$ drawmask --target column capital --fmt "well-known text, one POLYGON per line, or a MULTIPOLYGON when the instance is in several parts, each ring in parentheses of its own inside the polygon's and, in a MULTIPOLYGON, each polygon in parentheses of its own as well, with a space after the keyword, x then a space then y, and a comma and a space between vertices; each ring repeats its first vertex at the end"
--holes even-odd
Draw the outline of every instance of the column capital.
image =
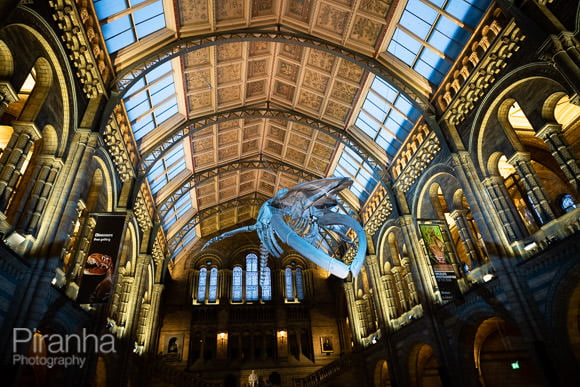
POLYGON ((514 166, 515 168, 515 164, 519 162, 528 162, 531 160, 531 156, 529 152, 517 151, 508 159, 508 162, 514 166))
POLYGON ((16 92, 9 81, 0 81, 0 103, 3 103, 8 104, 14 102, 18 100, 18 97, 16 92))
POLYGON ((546 123, 540 130, 536 132, 535 136, 543 140, 545 140, 550 137, 554 134, 561 134, 562 130, 562 125, 557 123, 546 123))
POLYGON ((35 123, 31 122, 13 121, 12 126, 15 132, 19 134, 28 134, 34 142, 39 139, 43 136, 42 135, 35 123))

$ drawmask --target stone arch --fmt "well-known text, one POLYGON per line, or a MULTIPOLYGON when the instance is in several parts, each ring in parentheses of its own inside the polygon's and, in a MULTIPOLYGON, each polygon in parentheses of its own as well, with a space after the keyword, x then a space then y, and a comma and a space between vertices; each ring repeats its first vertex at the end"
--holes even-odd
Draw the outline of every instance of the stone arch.
POLYGON ((387 360, 381 359, 375 364, 373 377, 374 387, 391 387, 391 380, 389 372, 389 366, 387 360))
POLYGON ((475 164, 481 173, 485 168, 485 164, 491 154, 497 151, 510 155, 513 151, 512 143, 503 129, 505 127, 499 120, 501 107, 503 114, 510 105, 506 100, 517 100, 522 106, 533 126, 538 130, 542 127, 541 109, 545 99, 557 91, 567 90, 562 86, 565 82, 561 75, 546 63, 540 62, 535 62, 520 67, 512 71, 497 81, 490 89, 475 112, 471 127, 467 148, 474 157, 475 164), (535 88, 540 81, 546 86, 542 91, 535 88), (538 107, 537 112, 529 108, 531 103, 538 107), (527 96, 531 96, 533 101, 527 102, 527 96))
POLYGON ((432 219, 436 217, 432 207, 429 193, 429 189, 433 183, 437 183, 440 187, 445 187, 444 194, 447 203, 452 203, 453 199, 452 195, 460 186, 452 168, 444 164, 435 164, 423 173, 420 179, 415 183, 416 187, 422 187, 415 191, 412 200, 412 207, 411 212, 415 218, 421 218, 432 219))
POLYGON ((111 176, 110 169, 105 160, 98 156, 93 156, 93 164, 89 173, 92 177, 86 198, 87 210, 90 212, 98 211, 107 212, 112 212, 115 204, 115 195, 116 191, 114 181, 111 176), (94 206, 90 204, 94 202, 94 206))
POLYGON ((12 53, 7 45, 0 39, 0 79, 4 80, 11 77, 13 72, 14 67, 14 63, 12 53))
POLYGON ((22 111, 17 119, 24 122, 34 122, 41 110, 47 98, 53 84, 53 78, 54 78, 52 66, 45 57, 39 57, 36 61, 33 66, 36 73, 35 80, 36 82, 31 94, 26 102, 22 111))
POLYGON ((409 382, 409 386, 414 387, 437 387, 442 386, 442 384, 438 369, 439 369, 439 362, 432 347, 427 344, 418 344, 414 346, 409 355, 408 362, 409 382))
POLYGON ((537 382, 541 380, 532 361, 530 354, 531 350, 517 327, 499 317, 490 317, 479 324, 475 334, 473 347, 475 367, 478 371, 478 378, 483 386, 510 385, 540 386, 537 382))

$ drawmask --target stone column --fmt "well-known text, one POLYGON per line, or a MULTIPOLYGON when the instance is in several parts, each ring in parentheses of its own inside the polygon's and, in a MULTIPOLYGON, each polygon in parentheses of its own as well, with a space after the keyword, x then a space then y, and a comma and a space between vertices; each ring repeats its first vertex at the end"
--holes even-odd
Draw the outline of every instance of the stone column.
POLYGON ((377 290, 373 292, 373 296, 375 299, 375 304, 377 308, 379 316, 378 317, 381 327, 388 327, 388 313, 386 309, 388 305, 386 294, 386 290, 382 281, 381 282, 380 273, 377 256, 375 255, 368 255, 365 262, 367 269, 367 271, 373 283, 373 287, 377 290))
POLYGON ((394 266, 391 270, 393 277, 401 310, 400 312, 403 313, 409 309, 405 291, 404 292, 403 279, 400 266, 394 266))
POLYGON ((580 57, 574 37, 571 33, 563 33, 559 35, 551 35, 551 48, 545 55, 548 60, 552 62, 554 66, 567 81, 570 87, 574 90, 576 99, 578 99, 580 92, 580 57))
MULTIPOLYGON (((152 291, 149 314, 147 323, 148 331, 146 335, 146 341, 144 349, 145 351, 149 351, 154 344, 157 336, 157 328, 159 321, 159 308, 161 301, 164 285, 160 283, 157 283, 152 286, 152 291)), ((182 349, 184 356, 186 350, 182 349)))
POLYGON ((394 288, 393 283, 393 278, 392 274, 386 274, 381 277, 382 286, 385 290, 386 297, 387 319, 394 319, 398 317, 399 313, 397 308, 397 304, 395 296, 393 289, 394 288))
POLYGON ((94 229, 96 225, 96 219, 93 217, 88 217, 84 223, 82 230, 80 232, 80 239, 76 249, 76 253, 74 256, 74 261, 69 263, 69 275, 67 276, 70 282, 74 281, 79 277, 83 263, 87 254, 94 234, 94 229))
POLYGON ((401 260, 401 264, 405 271, 406 272, 404 278, 409 291, 409 297, 412 304, 411 307, 418 304, 419 300, 415 283, 411 268, 409 258, 405 257, 401 260))
POLYGON ((0 210, 4 211, 7 206, 18 181, 21 175, 21 169, 34 142, 39 139, 41 135, 34 123, 14 122, 13 127, 14 131, 10 140, 0 160, 0 210))
POLYGON ((509 242, 513 242, 517 240, 523 239, 526 234, 520 224, 518 218, 519 216, 513 206, 513 204, 506 191, 503 179, 501 176, 490 176, 483 180, 483 183, 487 190, 491 198, 492 203, 494 207, 505 232, 509 242))
POLYGON ((561 169, 566 176, 570 184, 579 192, 580 172, 577 161, 570 149, 569 145, 562 133, 562 128, 560 124, 552 123, 548 123, 536 133, 536 137, 540 138, 547 144, 550 149, 552 154, 560 166, 561 169))
POLYGON ((478 254, 478 251, 466 220, 465 215, 465 210, 455 210, 450 214, 456 224, 460 239, 466 250, 467 255, 469 260, 469 264, 472 269, 479 265, 480 261, 478 254))
POLYGON ((346 282, 343 284, 347 302, 347 304, 349 317, 353 334, 353 338, 357 347, 361 345, 362 332, 360 319, 358 311, 356 305, 356 299, 354 294, 353 283, 351 282, 346 282))
POLYGON ((39 161, 39 169, 32 190, 24 208, 23 214, 18 225, 19 229, 24 230, 25 233, 34 236, 38 230, 39 222, 56 179, 63 165, 61 160, 53 157, 42 157, 39 161))
POLYGON ((539 217, 542 224, 545 224, 554 219, 555 217, 549 203, 549 198, 544 189, 537 175, 530 162, 530 154, 526 152, 517 152, 510 158, 509 163, 513 165, 517 172, 532 203, 536 212, 539 217))

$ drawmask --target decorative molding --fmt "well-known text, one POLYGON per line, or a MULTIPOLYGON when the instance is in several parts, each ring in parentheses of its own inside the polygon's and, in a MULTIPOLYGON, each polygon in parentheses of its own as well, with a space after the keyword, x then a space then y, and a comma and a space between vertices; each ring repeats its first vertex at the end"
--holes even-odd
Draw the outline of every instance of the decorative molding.
POLYGON ((89 99, 105 93, 105 86, 112 77, 112 68, 108 62, 108 53, 99 33, 98 21, 92 7, 92 2, 85 0, 62 0, 52 0, 48 3, 54 10, 53 18, 62 32, 61 38, 69 52, 69 58, 77 70, 76 73, 82 86, 82 90, 89 99))
POLYGON ((105 144, 119 175, 122 182, 126 182, 131 178, 135 177, 135 173, 131 162, 127 144, 124 139, 115 119, 111 119, 105 128, 102 134, 103 140, 105 144))
POLYGON ((456 125, 462 122, 467 114, 474 108, 477 101, 484 96, 487 89, 494 83, 499 72, 507 66, 508 61, 520 47, 520 43, 525 37, 517 26, 514 20, 508 21, 500 8, 495 8, 487 14, 461 57, 459 57, 436 93, 436 106, 443 112, 443 118, 456 125))
POLYGON ((431 132, 419 147, 412 155, 412 157, 406 164, 395 182, 394 187, 400 190, 404 193, 407 192, 417 179, 429 165, 441 149, 440 143, 434 132, 431 132))
POLYGON ((146 231, 151 229, 153 225, 151 214, 148 207, 147 202, 144 198, 142 192, 139 192, 134 207, 134 213, 138 224, 142 231, 146 232, 146 231))
POLYGON ((379 185, 373 192, 361 214, 363 220, 365 233, 370 236, 375 233, 392 213, 392 204, 386 190, 383 185, 379 185))

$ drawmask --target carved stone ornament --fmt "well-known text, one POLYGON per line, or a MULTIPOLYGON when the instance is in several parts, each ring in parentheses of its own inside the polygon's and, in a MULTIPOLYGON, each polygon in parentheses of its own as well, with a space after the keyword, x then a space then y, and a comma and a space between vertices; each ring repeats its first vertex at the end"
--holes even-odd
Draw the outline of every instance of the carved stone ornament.
POLYGON ((291 188, 279 190, 274 197, 266 201, 261 208, 255 224, 227 232, 208 241, 202 249, 213 243, 238 233, 256 231, 265 249, 273 256, 278 257, 284 252, 277 238, 328 272, 340 278, 345 278, 350 274, 357 276, 364 262, 367 246, 366 235, 361 225, 349 216, 331 210, 338 205, 337 193, 353 184, 350 178, 327 178, 298 184, 291 188), (356 233, 357 252, 349 266, 330 255, 344 255, 355 242, 347 234, 356 233))

